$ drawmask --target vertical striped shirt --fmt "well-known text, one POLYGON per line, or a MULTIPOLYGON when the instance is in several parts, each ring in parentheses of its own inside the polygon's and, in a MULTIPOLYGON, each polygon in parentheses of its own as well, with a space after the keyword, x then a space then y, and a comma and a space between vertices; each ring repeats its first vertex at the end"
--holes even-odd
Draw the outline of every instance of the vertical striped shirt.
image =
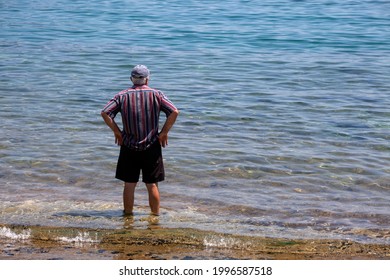
POLYGON ((167 118, 176 108, 173 103, 167 98, 163 92, 144 85, 145 86, 132 86, 134 87, 122 91, 115 95, 106 105, 102 111, 109 115, 113 120, 120 111, 122 118, 123 129, 122 130, 123 144, 132 149, 141 151, 146 149, 157 140, 159 125, 159 116, 161 111, 165 113, 167 118))

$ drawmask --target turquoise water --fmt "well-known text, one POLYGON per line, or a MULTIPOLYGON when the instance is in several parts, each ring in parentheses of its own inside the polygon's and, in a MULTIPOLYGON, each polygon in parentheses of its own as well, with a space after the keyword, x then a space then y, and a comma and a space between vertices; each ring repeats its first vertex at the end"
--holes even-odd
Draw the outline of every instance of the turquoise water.
MULTIPOLYGON (((128 75, 135 64, 147 64, 152 73, 150 85, 165 92, 182 112, 171 133, 169 145, 164 151, 167 179, 160 186, 162 198, 161 227, 189 227, 256 236, 303 238, 342 238, 363 242, 390 243, 390 1, 216 1, 97 1, 27 1, 0 1, 0 223, 117 228, 124 226, 121 214, 122 184, 113 178, 118 152, 113 136, 100 117, 100 110, 112 96, 129 85, 128 75)), ((135 229, 146 227, 148 210, 145 188, 140 185, 136 195, 135 229)))

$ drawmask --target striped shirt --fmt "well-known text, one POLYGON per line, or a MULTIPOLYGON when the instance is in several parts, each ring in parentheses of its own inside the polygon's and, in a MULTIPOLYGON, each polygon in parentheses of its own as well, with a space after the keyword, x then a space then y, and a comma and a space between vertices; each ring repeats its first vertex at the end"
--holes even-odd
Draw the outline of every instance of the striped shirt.
POLYGON ((113 120, 119 111, 121 113, 122 119, 123 131, 122 129, 123 144, 132 149, 141 151, 146 149, 157 140, 158 133, 159 119, 160 112, 163 111, 166 115, 167 118, 176 108, 172 102, 161 91, 145 86, 134 86, 128 89, 122 91, 115 95, 106 105, 102 111, 109 115, 113 120))

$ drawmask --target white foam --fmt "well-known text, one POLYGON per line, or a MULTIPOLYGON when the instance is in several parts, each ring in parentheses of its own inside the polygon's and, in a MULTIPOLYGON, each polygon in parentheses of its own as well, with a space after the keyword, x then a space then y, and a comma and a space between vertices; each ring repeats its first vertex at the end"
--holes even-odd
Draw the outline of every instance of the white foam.
POLYGON ((20 233, 17 233, 6 227, 2 227, 1 229, 0 227, 0 237, 3 237, 15 240, 26 240, 30 238, 31 236, 31 231, 30 229, 26 230, 24 230, 20 233))
POLYGON ((204 238, 203 243, 204 246, 209 247, 228 248, 239 248, 248 247, 249 245, 235 238, 229 237, 224 237, 216 235, 213 235, 208 237, 204 238))
POLYGON ((92 238, 88 232, 79 232, 77 236, 73 237, 64 237, 66 236, 58 237, 57 240, 59 241, 67 243, 74 243, 78 245, 81 245, 87 243, 96 243, 100 242, 97 237, 93 238, 92 238))

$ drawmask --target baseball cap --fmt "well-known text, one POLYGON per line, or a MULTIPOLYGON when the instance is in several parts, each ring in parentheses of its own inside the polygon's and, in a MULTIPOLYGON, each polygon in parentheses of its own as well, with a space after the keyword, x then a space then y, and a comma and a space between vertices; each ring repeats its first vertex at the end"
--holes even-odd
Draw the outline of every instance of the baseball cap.
POLYGON ((132 69, 131 76, 131 77, 138 78, 145 78, 149 77, 150 73, 150 72, 146 66, 144 65, 137 65, 132 69))

